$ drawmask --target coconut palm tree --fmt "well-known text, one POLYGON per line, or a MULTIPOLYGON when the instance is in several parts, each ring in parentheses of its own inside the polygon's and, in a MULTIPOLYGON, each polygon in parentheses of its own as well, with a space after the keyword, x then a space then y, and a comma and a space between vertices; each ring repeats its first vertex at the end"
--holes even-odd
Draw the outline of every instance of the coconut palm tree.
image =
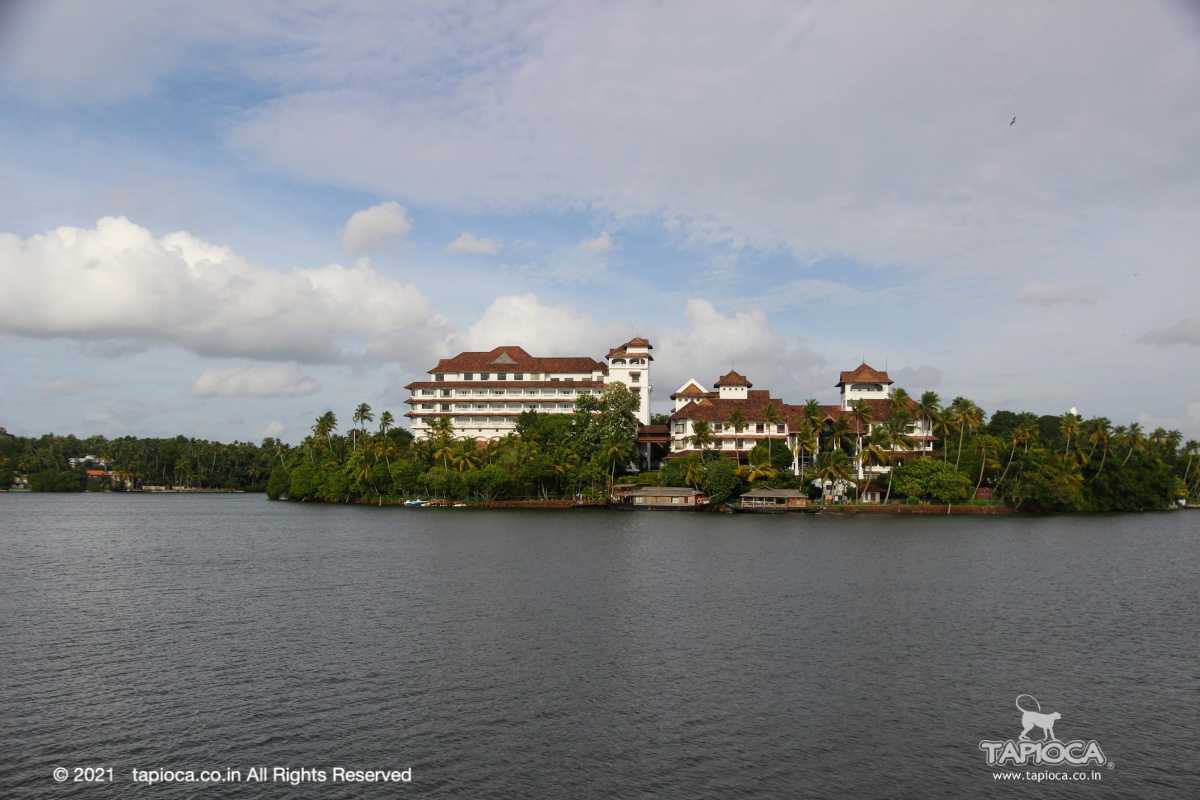
MULTIPOLYGON (((736 436, 740 438, 741 432, 745 430, 748 424, 744 413, 740 408, 736 408, 730 415, 729 422, 733 428, 736 436)), ((741 448, 736 447, 737 442, 735 438, 735 454, 740 465, 741 463, 741 448)))
POLYGON ((706 421, 702 420, 693 421, 692 427, 693 433, 689 438, 691 443, 700 449, 702 454, 707 446, 712 444, 715 440, 710 424, 706 421))
POLYGON ((777 424, 784 421, 777 404, 769 402, 766 406, 763 413, 766 426, 769 461, 771 456, 771 448, 774 435, 774 429, 777 424))
POLYGON ((940 396, 931 389, 922 393, 920 399, 917 403, 917 412, 920 417, 928 421, 931 428, 934 421, 941 412, 940 396))
POLYGON ((823 458, 816 472, 823 485, 826 483, 835 484, 840 481, 845 482, 851 482, 852 468, 849 458, 845 453, 839 449, 831 452, 823 458))
POLYGON ((374 420, 374 415, 371 406, 364 402, 357 406, 352 416, 352 421, 357 425, 357 429, 352 432, 352 449, 356 450, 358 434, 360 433, 365 434, 365 424, 374 420))
POLYGON ((1018 448, 1023 445, 1027 448, 1029 443, 1032 441, 1035 435, 1035 430, 1031 422, 1024 422, 1014 428, 1010 436, 1010 443, 1011 447, 1009 456, 1001 477, 998 479, 997 484, 1003 483, 1009 471, 1018 448))
POLYGON ((958 451, 956 457, 956 469, 960 464, 965 432, 969 429, 972 433, 982 425, 983 414, 981 409, 969 399, 957 397, 953 402, 951 407, 955 422, 959 432, 959 438, 958 451))
POLYGON ((845 416, 840 416, 831 424, 831 447, 836 450, 841 451, 849 439, 851 431, 849 423, 845 416))
POLYGON ((705 474, 705 468, 702 459, 693 455, 688 457, 685 464, 684 477, 685 482, 693 488, 698 488, 703 481, 705 474))
POLYGON ((1064 414, 1060 418, 1059 427, 1060 433, 1064 436, 1065 442, 1064 454, 1070 454, 1072 446, 1072 440, 1079 433, 1080 425, 1080 416, 1069 412, 1064 414))
POLYGON ((1184 446, 1183 451, 1188 457, 1184 475, 1184 482, 1187 483, 1190 473, 1193 461, 1198 451, 1200 451, 1200 443, 1194 440, 1188 440, 1184 446))
MULTIPOLYGON (((872 481, 872 474, 868 468, 872 466, 883 466, 891 461, 895 445, 891 427, 887 425, 877 425, 866 438, 862 446, 861 457, 864 478, 866 482, 861 488, 861 492, 866 492, 872 481)), ((889 494, 890 496, 891 473, 889 469, 889 494)))
POLYGON ((974 501, 980 488, 987 468, 997 466, 995 459, 996 453, 995 442, 995 438, 989 435, 982 435, 977 438, 977 447, 979 448, 980 462, 980 470, 976 485, 971 498, 974 501))
POLYGON ((1126 437, 1128 448, 1127 452, 1120 466, 1124 467, 1131 457, 1135 450, 1141 450, 1144 445, 1144 439, 1140 423, 1134 422, 1129 425, 1126 437))
POLYGON ((862 400, 852 402, 849 413, 849 419, 853 426, 856 439, 856 455, 862 454, 863 438, 869 433, 872 416, 870 405, 862 400))
POLYGON ((818 430, 806 416, 802 416, 797 423, 796 428, 793 432, 796 438, 796 456, 800 469, 800 475, 803 479, 805 469, 804 456, 806 452, 815 454, 818 444, 818 430))
POLYGON ((762 480, 770 480, 775 478, 779 473, 769 461, 764 463, 752 464, 747 474, 747 480, 752 483, 762 480))

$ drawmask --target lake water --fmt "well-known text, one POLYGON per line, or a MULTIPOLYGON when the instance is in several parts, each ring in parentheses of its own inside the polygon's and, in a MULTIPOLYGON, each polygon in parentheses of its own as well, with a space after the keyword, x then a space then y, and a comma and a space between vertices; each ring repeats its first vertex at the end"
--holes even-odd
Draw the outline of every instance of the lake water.
POLYGON ((842 518, 635 512, 476 512, 332 507, 270 503, 260 496, 0 495, 0 797, 659 797, 1200 797, 1200 513, 1058 518, 842 518), (1025 691, 1062 716, 1054 729, 1059 739, 1096 739, 1114 767, 1083 783, 998 784, 979 749, 979 740, 1016 738, 1022 725, 1013 700, 1025 691), (131 769, 317 768, 413 769, 408 785, 132 785, 131 769), (115 785, 56 784, 50 774, 57 767, 113 767, 115 785))

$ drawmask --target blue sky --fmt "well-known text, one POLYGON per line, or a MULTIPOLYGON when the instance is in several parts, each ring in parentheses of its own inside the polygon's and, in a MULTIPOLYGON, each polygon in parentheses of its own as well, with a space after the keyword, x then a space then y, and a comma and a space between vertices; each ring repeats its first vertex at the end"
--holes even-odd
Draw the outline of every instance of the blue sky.
POLYGON ((1068 409, 1200 435, 1200 231, 1200 23, 1187 3, 939 4, 760 3, 742 10, 721 3, 265 3, 12 3, 0 27, 0 299, 0 424, 18 433, 188 434, 226 439, 278 434, 295 441, 325 407, 344 413, 361 400, 402 413, 403 386, 447 353, 517 342, 534 353, 595 355, 637 334, 654 340, 657 405, 689 376, 707 383, 732 367, 791 401, 831 397, 836 373, 865 359, 889 370, 911 391, 971 396, 983 405, 1055 413, 1068 409))

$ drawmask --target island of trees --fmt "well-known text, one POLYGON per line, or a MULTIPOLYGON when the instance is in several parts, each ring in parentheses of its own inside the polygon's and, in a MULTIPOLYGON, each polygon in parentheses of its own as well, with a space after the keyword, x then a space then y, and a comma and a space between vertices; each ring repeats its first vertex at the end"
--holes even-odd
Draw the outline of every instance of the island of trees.
POLYGON ((606 503, 615 483, 693 487, 707 494, 715 507, 752 487, 797 488, 819 501, 830 499, 830 487, 845 487, 843 502, 852 503, 873 489, 888 503, 997 504, 1028 511, 1159 511, 1185 500, 1200 501, 1200 445, 1162 427, 1147 432, 1137 423, 1113 426, 1109 419, 999 411, 989 416, 969 399, 959 397, 944 405, 935 393, 927 392, 916 402, 897 402, 888 418, 863 435, 863 407, 829 425, 818 418, 819 403, 808 403, 814 415, 799 422, 794 453, 783 440, 761 442, 742 462, 712 451, 713 433, 702 423, 695 427, 692 454, 666 459, 658 470, 637 472, 635 397, 620 384, 611 384, 598 396, 581 396, 572 414, 522 414, 512 435, 486 444, 456 436, 450 417, 439 418, 429 439, 414 440, 390 413, 359 404, 344 427, 332 410, 320 415, 299 447, 276 441, 224 444, 191 439, 81 439, 49 435, 30 440, 0 432, 0 489, 25 473, 33 490, 83 489, 87 476, 65 468, 65 458, 95 452, 111 460, 111 468, 140 482, 265 491, 272 500, 386 504, 417 497, 476 503, 518 499, 565 500, 587 503, 606 503), (893 465, 913 414, 930 419, 938 439, 932 454, 893 465), (856 462, 895 468, 856 478, 856 462), (803 465, 798 475, 791 470, 794 461, 803 465))

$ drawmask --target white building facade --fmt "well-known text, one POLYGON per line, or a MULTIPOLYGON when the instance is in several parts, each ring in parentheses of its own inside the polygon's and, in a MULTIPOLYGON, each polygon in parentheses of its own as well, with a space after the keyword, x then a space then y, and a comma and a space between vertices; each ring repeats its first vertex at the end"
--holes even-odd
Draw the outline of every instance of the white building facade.
POLYGON ((534 357, 519 346, 502 346, 486 352, 464 352, 441 361, 428 372, 431 379, 408 384, 410 409, 407 414, 414 437, 429 437, 432 421, 445 417, 451 421, 454 436, 486 441, 498 439, 515 432, 517 419, 524 412, 556 414, 572 413, 579 398, 586 395, 599 395, 609 383, 621 382, 640 398, 636 416, 642 425, 650 422, 650 369, 652 344, 644 338, 637 337, 610 351, 604 361, 583 357, 534 357))

